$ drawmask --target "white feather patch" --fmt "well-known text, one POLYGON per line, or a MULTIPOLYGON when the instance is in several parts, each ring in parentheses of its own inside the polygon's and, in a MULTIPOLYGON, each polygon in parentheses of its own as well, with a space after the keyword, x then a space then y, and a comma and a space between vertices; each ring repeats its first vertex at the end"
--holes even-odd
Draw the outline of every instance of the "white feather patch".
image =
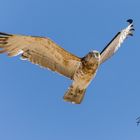
POLYGON ((114 53, 118 50, 123 42, 131 32, 132 26, 132 24, 131 24, 123 30, 121 32, 119 41, 118 45, 115 49, 114 53))

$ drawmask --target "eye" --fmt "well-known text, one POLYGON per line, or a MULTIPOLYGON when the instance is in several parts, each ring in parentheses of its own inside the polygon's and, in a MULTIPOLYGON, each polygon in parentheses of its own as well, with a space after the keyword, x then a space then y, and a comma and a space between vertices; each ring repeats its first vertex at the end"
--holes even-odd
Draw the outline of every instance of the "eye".
POLYGON ((99 53, 96 53, 96 56, 99 57, 99 53))

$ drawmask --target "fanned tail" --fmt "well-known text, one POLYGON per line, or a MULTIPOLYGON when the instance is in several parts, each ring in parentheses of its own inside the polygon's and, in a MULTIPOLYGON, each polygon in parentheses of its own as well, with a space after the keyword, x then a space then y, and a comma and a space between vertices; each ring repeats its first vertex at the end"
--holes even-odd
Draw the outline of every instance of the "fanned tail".
POLYGON ((63 100, 76 104, 80 104, 82 101, 84 97, 86 89, 82 89, 82 90, 78 88, 80 87, 75 87, 72 85, 71 85, 67 92, 65 94, 63 98, 65 99, 63 100))

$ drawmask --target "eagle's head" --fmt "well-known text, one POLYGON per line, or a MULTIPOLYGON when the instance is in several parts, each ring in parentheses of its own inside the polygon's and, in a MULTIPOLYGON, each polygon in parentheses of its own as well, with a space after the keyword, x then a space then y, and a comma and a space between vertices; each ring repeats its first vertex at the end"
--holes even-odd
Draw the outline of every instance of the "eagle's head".
POLYGON ((94 50, 94 51, 89 52, 84 58, 83 61, 84 59, 85 63, 88 63, 90 65, 97 63, 99 63, 100 59, 100 53, 99 52, 94 50))
POLYGON ((93 56, 96 60, 100 60, 100 52, 99 52, 95 50, 94 50, 91 52, 93 56))

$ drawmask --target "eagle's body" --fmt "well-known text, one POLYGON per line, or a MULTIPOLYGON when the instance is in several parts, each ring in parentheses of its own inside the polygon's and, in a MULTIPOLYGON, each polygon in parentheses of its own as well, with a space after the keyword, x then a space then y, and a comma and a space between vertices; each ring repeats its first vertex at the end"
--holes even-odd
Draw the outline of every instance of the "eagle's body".
POLYGON ((68 91, 66 93, 64 97, 65 100, 67 101, 71 100, 73 103, 77 102, 75 103, 80 103, 82 100, 84 96, 84 94, 86 90, 86 89, 90 83, 93 78, 95 77, 97 69, 98 69, 100 62, 100 56, 99 52, 89 52, 84 58, 83 56, 81 63, 75 72, 73 79, 74 80, 68 91))
POLYGON ((49 39, 44 37, 25 36, 23 35, 16 35, 4 33, 0 33, 0 49, 1 47, 0 53, 6 53, 11 57, 21 54, 22 59, 31 61, 33 63, 45 68, 47 68, 58 73, 63 75, 73 80, 72 84, 64 96, 64 99, 67 101, 78 104, 81 103, 82 100, 84 96, 86 90, 91 81, 95 76, 97 70, 100 65, 114 54, 120 46, 123 41, 130 35, 132 35, 133 28, 132 19, 128 20, 129 24, 129 25, 115 36, 108 45, 104 48, 102 52, 100 53, 97 51, 93 51, 88 53, 85 57, 81 58, 78 57, 68 52, 59 46, 49 39))

